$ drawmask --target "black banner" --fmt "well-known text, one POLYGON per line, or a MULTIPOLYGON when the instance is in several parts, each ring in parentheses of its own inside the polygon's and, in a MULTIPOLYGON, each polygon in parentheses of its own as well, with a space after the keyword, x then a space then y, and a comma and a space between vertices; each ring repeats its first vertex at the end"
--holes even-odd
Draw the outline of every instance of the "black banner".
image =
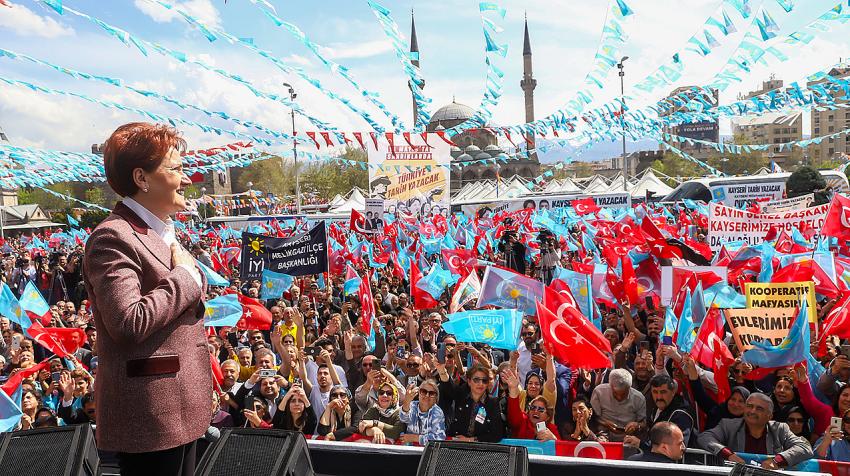
POLYGON ((242 233, 242 244, 240 276, 243 281, 256 279, 261 280, 263 269, 295 276, 313 275, 328 272, 328 263, 326 229, 325 222, 321 221, 306 233, 288 238, 279 238, 245 232, 242 233))

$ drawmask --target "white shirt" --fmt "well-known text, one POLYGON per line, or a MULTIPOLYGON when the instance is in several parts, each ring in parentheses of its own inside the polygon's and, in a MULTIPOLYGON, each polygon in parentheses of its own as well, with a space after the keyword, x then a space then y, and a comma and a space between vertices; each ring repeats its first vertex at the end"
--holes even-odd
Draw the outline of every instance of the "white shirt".
MULTIPOLYGON (((177 240, 173 221, 170 217, 164 222, 135 200, 129 197, 125 197, 122 202, 142 219, 156 235, 160 237, 169 248, 172 244, 176 244, 182 247, 177 240)), ((202 280, 199 272, 196 266, 191 266, 182 264, 178 266, 183 268, 188 271, 198 285, 202 287, 202 280)))

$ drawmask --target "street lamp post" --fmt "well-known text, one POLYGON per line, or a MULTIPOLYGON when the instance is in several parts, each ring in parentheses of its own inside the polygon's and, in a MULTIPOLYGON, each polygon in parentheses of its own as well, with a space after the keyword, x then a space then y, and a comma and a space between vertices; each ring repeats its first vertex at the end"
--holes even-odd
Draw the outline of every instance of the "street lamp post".
MULTIPOLYGON (((296 187, 295 191, 296 205, 296 210, 297 214, 301 215, 300 177, 297 158, 297 142, 295 138, 296 133, 295 128, 295 113, 294 108, 292 105, 290 110, 291 120, 293 149, 293 156, 295 168, 296 187)), ((287 87, 290 97, 290 102, 294 101, 297 95, 293 87, 287 83, 283 83, 283 86, 287 87)))
POLYGON ((617 65, 619 72, 621 87, 621 114, 622 140, 622 153, 623 169, 624 183, 627 183, 628 179, 628 167, 626 159, 626 140, 625 121, 624 114, 625 116, 624 99, 624 62, 630 57, 624 56, 617 65))
POLYGON ((206 221, 205 199, 206 191, 207 191, 206 187, 201 187, 200 191, 202 195, 201 200, 201 209, 202 213, 201 217, 204 222, 206 221))
POLYGON ((249 210, 248 214, 250 215, 251 214, 250 201, 252 200, 253 196, 253 192, 252 188, 254 183, 250 181, 246 183, 246 185, 248 189, 249 202, 248 206, 249 210))

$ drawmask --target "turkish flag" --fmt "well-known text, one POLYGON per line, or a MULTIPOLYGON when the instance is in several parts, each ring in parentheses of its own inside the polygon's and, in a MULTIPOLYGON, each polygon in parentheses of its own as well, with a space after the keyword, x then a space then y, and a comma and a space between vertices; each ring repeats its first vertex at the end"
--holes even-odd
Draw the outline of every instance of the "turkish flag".
POLYGON ((596 203, 592 198, 588 197, 588 198, 573 200, 570 202, 577 214, 582 215, 598 212, 600 209, 596 203))
POLYGON ((441 250, 442 257, 447 269, 453 274, 460 275, 461 279, 473 272, 477 263, 476 252, 471 249, 460 248, 462 249, 445 249, 441 250))
POLYGON ((367 233, 367 230, 365 230, 366 218, 363 214, 353 208, 351 211, 350 226, 350 230, 355 232, 362 233, 367 233))
POLYGON ((622 278, 615 273, 613 267, 609 266, 606 272, 605 280, 611 293, 616 300, 622 305, 628 304, 628 298, 626 294, 624 283, 622 278))
POLYGON ((537 314, 544 340, 550 353, 557 359, 563 363, 568 363, 571 368, 587 369, 587 370, 612 367, 610 359, 606 356, 594 345, 538 301, 537 306, 537 314))
POLYGON ((267 330, 271 329, 272 317, 271 313, 259 300, 254 299, 232 290, 226 289, 223 294, 237 294, 237 298, 243 310, 242 316, 238 322, 236 328, 244 330, 252 329, 267 330))
POLYGON ((582 314, 576 305, 575 301, 568 289, 557 291, 548 285, 544 290, 544 306, 553 312, 557 317, 565 322, 600 350, 604 352, 612 352, 609 340, 605 338, 601 332, 582 314))
POLYGON ((59 328, 43 327, 40 322, 36 321, 30 327, 27 332, 34 340, 55 354, 60 357, 65 357, 77 351, 81 346, 87 342, 87 337, 83 329, 79 328, 59 328))
POLYGON ((628 256, 623 256, 622 261, 622 281, 625 289, 625 295, 630 305, 635 306, 639 304, 640 302, 638 283, 632 261, 628 256))
POLYGON ((38 374, 42 370, 49 370, 50 366, 49 360, 45 359, 37 365, 21 370, 10 376, 6 382, 1 387, 4 393, 11 397, 24 380, 38 374))
POLYGON ((651 253, 658 258, 665 259, 682 258, 682 253, 679 248, 668 244, 666 237, 656 223, 654 223, 648 214, 641 222, 641 230, 645 237, 651 253))
POLYGON ((369 272, 365 272, 362 277, 358 291, 360 296, 361 308, 361 328, 367 337, 371 332, 371 324, 376 315, 376 312, 370 284, 369 281, 369 272))
POLYGON ((790 264, 781 268, 773 274, 771 282, 778 283, 802 282, 811 281, 815 283, 815 292, 831 299, 839 296, 840 292, 838 288, 832 280, 814 260, 807 260, 790 264))
POLYGON ((711 308, 700 327, 691 352, 691 356, 701 363, 713 369, 715 379, 718 388, 717 397, 718 402, 726 401, 731 395, 728 377, 728 370, 735 360, 730 351, 723 340, 724 334, 724 329, 720 314, 720 310, 716 308, 711 308))
MULTIPOLYGON (((834 335, 842 339, 850 337, 850 294, 843 294, 840 300, 834 306, 824 319, 823 329, 820 334, 824 336, 834 335)), ((819 345, 818 354, 823 356, 826 352, 826 343, 827 339, 822 338, 819 345)))
POLYGON ((413 299, 414 309, 421 310, 429 309, 437 307, 439 304, 432 296, 425 291, 418 288, 416 285, 422 276, 415 259, 411 260, 411 277, 410 281, 411 297, 413 299))
POLYGON ((221 386, 224 380, 223 371, 222 373, 221 367, 214 356, 210 353, 209 355, 212 375, 214 387, 220 392, 221 390, 221 386))
POLYGON ((842 241, 850 240, 850 199, 844 197, 839 194, 835 194, 831 203, 821 230, 822 235, 835 237, 842 241))

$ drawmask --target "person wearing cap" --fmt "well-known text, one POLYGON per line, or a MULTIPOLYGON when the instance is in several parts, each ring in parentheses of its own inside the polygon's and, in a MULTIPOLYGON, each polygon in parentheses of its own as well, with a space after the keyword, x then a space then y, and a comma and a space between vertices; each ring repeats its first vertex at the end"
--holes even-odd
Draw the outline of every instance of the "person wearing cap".
POLYGON ((401 435, 400 440, 405 443, 417 443, 424 446, 429 441, 442 440, 446 439, 445 416, 441 408, 436 404, 439 400, 439 386, 433 379, 427 379, 419 385, 418 390, 415 384, 411 383, 408 388, 402 403, 399 415, 400 420, 407 425, 405 434, 401 435))

